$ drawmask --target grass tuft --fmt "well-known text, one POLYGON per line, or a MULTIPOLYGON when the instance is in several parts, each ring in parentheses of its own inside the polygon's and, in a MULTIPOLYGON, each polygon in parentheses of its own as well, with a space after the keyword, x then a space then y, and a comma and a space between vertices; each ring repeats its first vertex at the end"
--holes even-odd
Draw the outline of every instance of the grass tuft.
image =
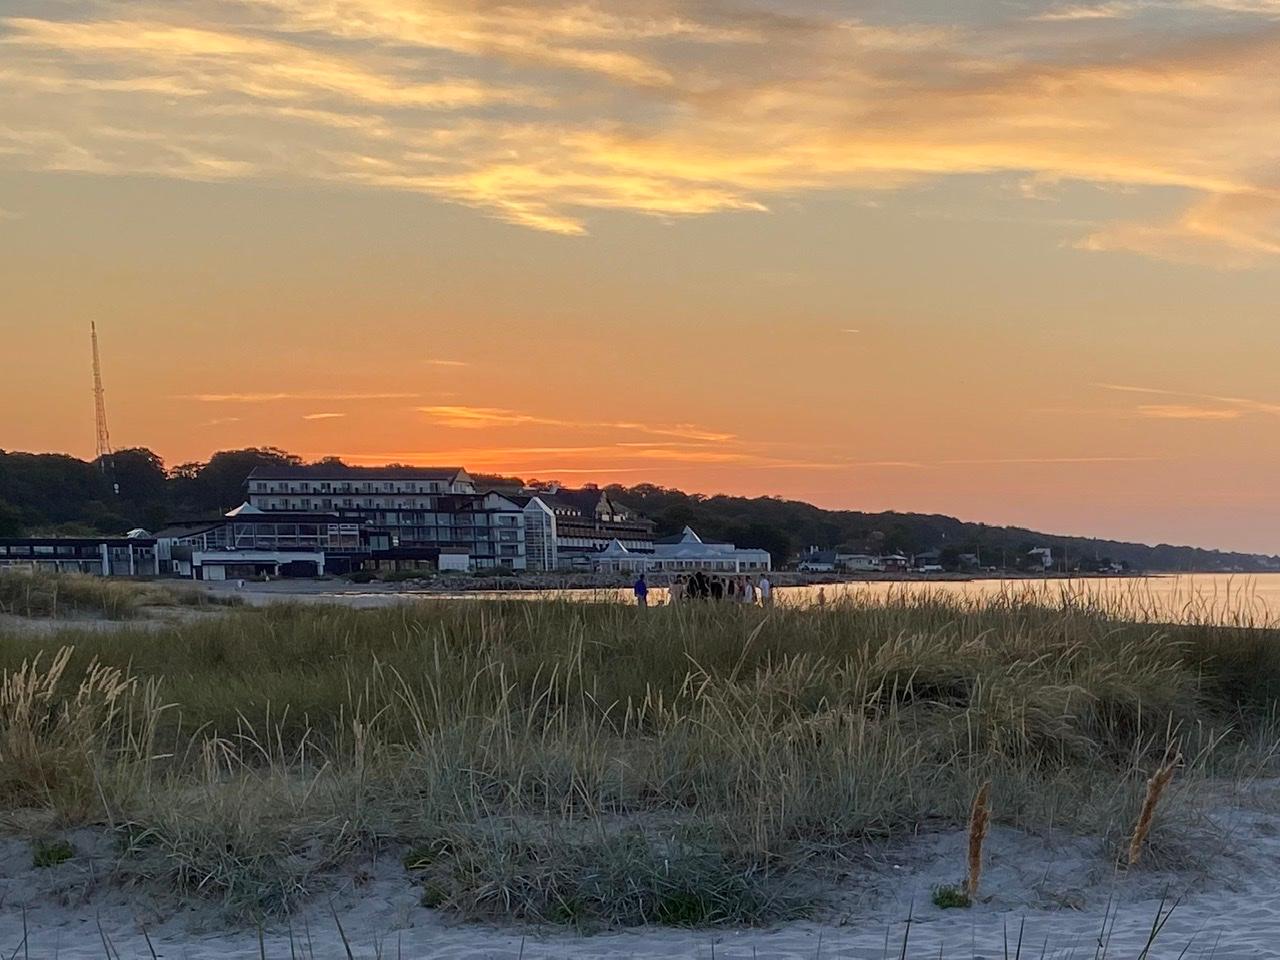
POLYGON ((931 900, 935 906, 941 909, 966 909, 971 907, 973 902, 971 897, 961 885, 940 885, 933 888, 931 892, 931 900))
POLYGON ((49 868, 57 866, 72 859, 75 855, 74 846, 66 839, 38 840, 32 847, 32 863, 34 868, 49 868))

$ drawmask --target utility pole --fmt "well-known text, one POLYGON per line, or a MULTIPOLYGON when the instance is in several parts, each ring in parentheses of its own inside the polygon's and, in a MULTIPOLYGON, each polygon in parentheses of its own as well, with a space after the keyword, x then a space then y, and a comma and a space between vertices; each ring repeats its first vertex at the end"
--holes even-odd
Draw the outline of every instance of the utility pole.
POLYGON ((113 492, 119 495, 119 484, 115 482, 111 447, 105 405, 105 393, 102 382, 96 323, 91 320, 91 332, 93 383, 95 402, 96 440, 96 453, 100 469, 112 482, 113 492))

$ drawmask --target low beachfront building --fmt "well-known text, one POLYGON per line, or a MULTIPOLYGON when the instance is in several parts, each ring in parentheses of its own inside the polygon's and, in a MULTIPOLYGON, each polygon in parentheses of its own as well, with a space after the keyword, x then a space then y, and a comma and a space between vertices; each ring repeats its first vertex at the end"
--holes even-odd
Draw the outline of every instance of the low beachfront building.
POLYGON ((77 573, 101 576, 124 576, 145 577, 158 575, 156 550, 158 541, 139 529, 135 534, 125 538, 75 537, 35 538, 0 538, 0 570, 23 570, 65 573, 77 573))
POLYGON ((358 567, 370 555, 359 520, 333 514, 289 511, 266 512, 246 503, 219 518, 178 522, 155 533, 160 573, 200 580, 221 580, 267 576, 310 576, 346 572, 358 567))
POLYGON ((685 527, 681 534, 653 541, 653 553, 643 553, 631 550, 621 541, 615 540, 593 558, 593 568, 598 571, 630 573, 649 572, 675 575, 700 571, 727 574, 760 574, 771 570, 771 557, 767 550, 755 548, 740 548, 732 543, 705 541, 690 527, 685 527))

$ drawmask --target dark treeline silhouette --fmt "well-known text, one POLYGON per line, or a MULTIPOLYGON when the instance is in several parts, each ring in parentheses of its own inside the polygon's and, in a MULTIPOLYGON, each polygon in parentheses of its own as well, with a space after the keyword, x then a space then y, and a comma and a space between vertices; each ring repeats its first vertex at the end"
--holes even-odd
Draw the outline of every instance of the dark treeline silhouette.
MULTIPOLYGON (((1273 570, 1276 558, 1163 544, 1158 546, 1046 534, 1025 529, 964 522, 950 516, 891 512, 834 511, 776 497, 707 496, 649 484, 607 487, 617 499, 656 521, 658 536, 677 534, 691 525, 703 538, 767 549, 780 565, 811 546, 874 554, 901 553, 908 555, 939 549, 942 566, 953 567, 961 554, 976 554, 984 566, 1018 568, 1032 547, 1052 547, 1059 567, 1073 568, 1101 557, 1145 571, 1273 570)), ((160 457, 144 447, 116 451, 108 467, 61 454, 37 454, 0 451, 0 536, 78 534, 120 534, 135 526, 153 530, 174 519, 213 516, 239 504, 246 496, 245 480, 255 466, 301 463, 302 459, 281 449, 266 447, 215 452, 208 460, 167 467, 160 457)), ((473 473, 478 485, 508 488, 522 484, 521 478, 473 473)))

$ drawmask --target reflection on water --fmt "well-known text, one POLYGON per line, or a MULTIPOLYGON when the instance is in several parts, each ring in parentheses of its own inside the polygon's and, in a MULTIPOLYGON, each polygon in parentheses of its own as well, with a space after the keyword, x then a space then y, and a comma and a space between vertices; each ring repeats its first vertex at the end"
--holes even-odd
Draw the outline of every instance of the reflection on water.
MULTIPOLYGON (((1055 606, 1067 603, 1082 607, 1103 609, 1125 619, 1166 622, 1205 623, 1256 626, 1280 626, 1280 573, 1249 576, 1208 574, 1191 576, 1088 578, 1037 581, 1019 580, 921 581, 861 581, 810 586, 774 588, 778 603, 788 605, 814 605, 821 588, 828 604, 842 602, 905 602, 926 597, 944 597, 975 603, 1038 600, 1055 606)), ((590 601, 633 602, 630 589, 578 589, 540 591, 476 592, 442 595, 450 599, 551 599, 590 601)), ((650 604, 666 603, 665 589, 651 588, 650 604)))

